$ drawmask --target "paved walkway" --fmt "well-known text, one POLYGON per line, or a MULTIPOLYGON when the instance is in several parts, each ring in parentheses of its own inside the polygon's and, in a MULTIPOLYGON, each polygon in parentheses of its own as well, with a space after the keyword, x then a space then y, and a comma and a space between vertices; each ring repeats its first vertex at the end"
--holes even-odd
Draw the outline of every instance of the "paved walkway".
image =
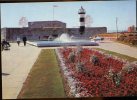
POLYGON ((98 47, 106 50, 108 50, 112 51, 122 54, 127 55, 132 57, 137 58, 137 48, 135 47, 133 47, 119 43, 114 42, 110 41, 107 41, 103 43, 99 43, 100 46, 98 47))
POLYGON ((6 51, 2 51, 2 89, 3 99, 16 99, 16 98, 22 87, 23 83, 25 80, 32 66, 37 58, 39 53, 40 53, 40 49, 39 49, 36 47, 28 45, 25 48, 22 43, 21 46, 18 47, 17 44, 13 43, 11 43, 11 48, 10 48, 11 50, 6 51))
MULTIPOLYGON (((16 43, 12 43, 11 46, 11 50, 7 51, 2 51, 2 87, 3 99, 16 99, 17 96, 21 89, 24 82, 27 77, 28 74, 30 70, 37 58, 39 54, 41 49, 43 49, 44 48, 39 48, 29 45, 28 44, 25 48, 22 43, 21 46, 18 47, 16 43)), ((123 54, 131 56, 137 58, 137 48, 130 47, 126 45, 121 44, 112 42, 108 42, 104 43, 100 43, 100 46, 97 47, 102 48, 108 50, 109 50, 123 54)), ((48 48, 57 48, 55 47, 50 47, 48 48)), ((49 47, 44 47, 46 48, 49 49, 47 48, 49 47)), ((91 49, 91 46, 90 47, 91 49)))

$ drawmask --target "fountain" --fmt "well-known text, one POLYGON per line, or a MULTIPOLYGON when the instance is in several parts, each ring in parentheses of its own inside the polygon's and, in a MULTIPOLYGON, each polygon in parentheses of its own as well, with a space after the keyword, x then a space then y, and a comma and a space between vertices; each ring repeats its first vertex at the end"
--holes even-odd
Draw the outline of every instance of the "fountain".
POLYGON ((86 46, 99 46, 97 45, 99 44, 94 41, 83 39, 72 39, 76 37, 72 36, 71 37, 66 33, 64 33, 57 38, 52 41, 38 41, 32 42, 28 41, 27 43, 38 47, 45 47, 60 46, 79 46, 77 45, 86 46))
MULTIPOLYGON (((81 39, 76 39, 76 37, 72 36, 70 38, 69 34, 65 33, 62 33, 64 34, 60 34, 62 35, 52 41, 40 41, 32 42, 28 42, 29 44, 34 45, 39 47, 54 46, 98 46, 98 42, 97 44, 93 39, 92 41, 88 39, 84 39, 80 38, 81 39)), ((80 23, 79 32, 81 35, 85 33, 85 13, 86 13, 82 6, 81 5, 81 9, 80 7, 78 14, 80 15, 80 21, 79 19, 80 23)))

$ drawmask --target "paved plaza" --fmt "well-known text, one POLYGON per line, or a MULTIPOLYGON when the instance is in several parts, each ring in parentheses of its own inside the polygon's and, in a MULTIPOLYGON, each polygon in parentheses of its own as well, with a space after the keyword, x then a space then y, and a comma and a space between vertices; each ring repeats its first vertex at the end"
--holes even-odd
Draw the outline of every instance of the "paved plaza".
MULTIPOLYGON (((26 48, 21 42, 21 45, 19 46, 18 47, 16 43, 11 43, 11 45, 10 50, 4 51, 2 51, 2 89, 3 99, 16 99, 22 87, 24 82, 27 77, 28 74, 30 70, 37 58, 41 50, 42 49, 57 48, 55 47, 48 47, 40 48, 33 46, 27 44, 26 48)), ((97 47, 108 50, 116 52, 133 57, 137 58, 137 48, 128 46, 123 44, 111 42, 109 40, 108 42, 100 43, 100 46, 95 46, 96 47, 97 47)), ((87 46, 91 48, 94 47, 94 46, 87 46)))
POLYGON ((121 54, 127 55, 131 57, 137 58, 137 48, 135 47, 133 47, 119 43, 111 41, 107 41, 103 43, 100 43, 99 49, 100 48, 107 50, 113 51, 121 54))

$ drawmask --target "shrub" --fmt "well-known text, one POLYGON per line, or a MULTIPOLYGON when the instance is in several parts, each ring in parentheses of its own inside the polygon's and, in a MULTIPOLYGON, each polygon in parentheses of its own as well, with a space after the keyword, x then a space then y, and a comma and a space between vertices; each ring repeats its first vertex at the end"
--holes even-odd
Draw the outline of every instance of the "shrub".
POLYGON ((81 54, 82 50, 83 50, 82 46, 77 46, 77 51, 76 52, 78 55, 81 54))
POLYGON ((121 35, 118 39, 119 41, 123 41, 126 37, 125 35, 121 35))
POLYGON ((99 58, 97 56, 93 55, 91 58, 91 60, 94 66, 101 64, 100 63, 99 58))
POLYGON ((119 86, 122 78, 122 74, 121 76, 122 72, 121 71, 118 73, 114 72, 113 68, 112 70, 111 68, 108 72, 108 75, 109 77, 113 82, 116 86, 119 86))
POLYGON ((76 66, 76 71, 79 72, 84 72, 85 70, 84 65, 82 63, 78 62, 76 66))
POLYGON ((116 75, 116 72, 113 76, 113 81, 117 87, 118 86, 119 86, 121 82, 121 77, 122 79, 121 74, 122 73, 117 73, 116 75))
POLYGON ((137 45, 137 40, 131 40, 131 42, 133 45, 137 45))
POLYGON ((68 57, 69 57, 69 61, 73 63, 75 62, 75 53, 73 52, 71 52, 68 57))

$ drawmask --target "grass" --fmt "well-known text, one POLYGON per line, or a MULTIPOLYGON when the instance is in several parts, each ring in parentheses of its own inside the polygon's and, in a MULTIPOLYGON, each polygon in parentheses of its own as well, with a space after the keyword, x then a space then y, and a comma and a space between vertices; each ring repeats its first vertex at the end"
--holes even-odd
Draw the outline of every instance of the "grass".
POLYGON ((52 49, 46 49, 48 50, 43 49, 38 57, 36 62, 34 64, 31 70, 19 95, 18 96, 19 99, 24 98, 63 98, 65 97, 65 93, 64 90, 61 76, 59 72, 58 62, 57 61, 55 51, 52 49))
POLYGON ((112 51, 106 50, 99 48, 94 48, 97 50, 103 51, 103 52, 114 55, 120 58, 125 59, 131 62, 133 61, 137 61, 137 58, 132 57, 118 53, 112 51))
POLYGON ((137 45, 132 45, 131 43, 127 43, 123 41, 116 41, 116 42, 124 44, 132 47, 136 47, 137 49, 137 45))

